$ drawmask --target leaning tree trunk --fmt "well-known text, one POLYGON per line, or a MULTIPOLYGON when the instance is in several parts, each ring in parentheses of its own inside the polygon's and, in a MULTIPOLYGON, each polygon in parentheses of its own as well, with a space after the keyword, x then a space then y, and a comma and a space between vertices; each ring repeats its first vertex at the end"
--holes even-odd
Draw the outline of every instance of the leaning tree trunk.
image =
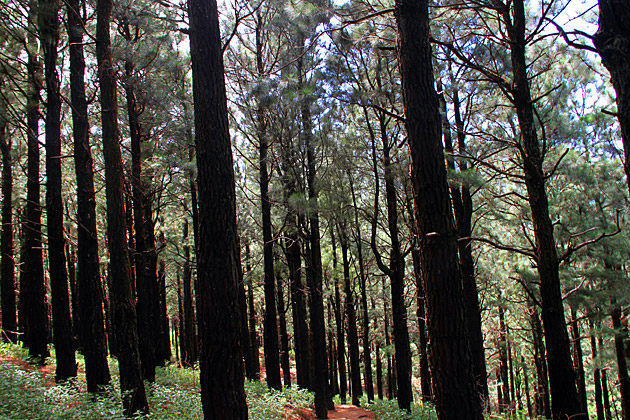
POLYGON ((118 124, 117 88, 111 52, 110 31, 110 22, 113 5, 112 0, 98 0, 96 9, 97 15, 97 26, 96 47, 100 88, 103 151, 104 155, 107 211, 107 233, 110 263, 110 297, 112 325, 116 339, 121 386, 125 415, 149 412, 141 370, 139 355, 136 311, 132 293, 132 276, 126 236, 127 225, 124 201, 124 173, 119 143, 120 135, 118 124))
MULTIPOLYGON (((0 98, 0 147, 2 155, 2 229, 0 240, 1 267, 0 272, 1 277, 0 290, 1 294, 0 303, 2 331, 2 341, 16 343, 17 339, 17 313, 15 283, 15 270, 13 246, 13 210, 12 206, 13 194, 13 178, 11 148, 11 140, 7 132, 7 112, 5 99, 0 98)), ((4 84, 4 79, 0 77, 0 90, 4 84)))
POLYGON ((244 420, 248 417, 243 383, 244 379, 239 339, 240 335, 239 322, 240 317, 237 294, 239 252, 237 237, 235 183, 227 113, 227 103, 216 0, 188 0, 188 12, 190 23, 190 47, 192 62, 194 108, 198 177, 199 221, 198 264, 198 316, 200 339, 201 396, 205 418, 217 419, 244 420))
POLYGON ((396 0, 396 16, 398 27, 398 51, 411 166, 411 173, 426 301, 427 325, 429 333, 433 383, 437 413, 440 419, 483 419, 482 408, 475 385, 475 381, 464 321, 462 289, 458 263, 458 251, 446 176, 446 171, 441 141, 441 125, 437 96, 434 86, 429 28, 428 2, 424 0, 396 0))
POLYGON ((39 33, 44 52, 44 70, 47 96, 46 101, 45 133, 46 147, 46 203, 49 271, 52 302, 53 335, 56 360, 56 368, 55 381, 61 382, 77 375, 77 369, 70 308, 63 222, 62 180, 61 161, 61 101, 59 79, 57 68, 57 48, 59 37, 59 4, 54 0, 39 0, 39 33))

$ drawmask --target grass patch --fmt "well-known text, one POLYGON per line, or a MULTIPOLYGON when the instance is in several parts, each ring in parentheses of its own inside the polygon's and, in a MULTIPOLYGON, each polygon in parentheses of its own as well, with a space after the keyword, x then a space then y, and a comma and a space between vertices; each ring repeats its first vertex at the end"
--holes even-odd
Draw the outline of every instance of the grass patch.
MULTIPOLYGON (((59 419, 123 419, 116 360, 110 360, 110 370, 112 374, 112 387, 108 392, 97 395, 87 394, 84 373, 80 373, 78 377, 67 383, 58 385, 51 385, 55 374, 49 370, 39 372, 36 367, 27 368, 8 361, 0 361, 0 419, 16 420, 21 419, 38 420, 59 419)), ((156 369, 156 382, 146 386, 151 415, 143 417, 149 419, 202 419, 203 415, 200 394, 199 371, 191 369, 185 369, 170 366, 156 369)), ((309 392, 295 388, 286 388, 282 391, 269 390, 265 384, 258 382, 246 382, 245 386, 250 420, 265 420, 282 419, 287 406, 295 408, 305 408, 313 405, 313 396, 309 392)), ((0 356, 24 361, 28 361, 28 351, 16 345, 0 344, 0 356)), ((80 367, 83 363, 81 356, 77 355, 80 367)))

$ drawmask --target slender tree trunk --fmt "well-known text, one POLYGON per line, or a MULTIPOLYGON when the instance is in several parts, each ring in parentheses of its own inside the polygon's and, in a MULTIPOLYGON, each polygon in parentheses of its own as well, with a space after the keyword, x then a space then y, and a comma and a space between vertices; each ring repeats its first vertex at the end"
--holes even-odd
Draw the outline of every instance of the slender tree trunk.
POLYGON ((339 390, 340 400, 344 405, 346 401, 347 387, 346 367, 345 358, 345 337, 344 318, 342 315, 342 302, 340 292, 338 276, 336 275, 337 271, 337 259, 336 242, 334 233, 334 229, 331 229, 331 240, 333 252, 333 272, 335 273, 334 280, 335 295, 334 308, 335 320, 337 336, 337 364, 339 375, 339 390))
MULTIPOLYGON (((308 269, 311 273, 309 286, 311 299, 310 300, 311 331, 313 339, 313 366, 315 366, 315 411, 317 418, 326 419, 328 408, 332 399, 328 390, 328 372, 325 353, 326 348, 323 301, 321 253, 319 220, 318 201, 318 191, 316 185, 315 149, 312 137, 312 126, 309 97, 302 98, 301 111, 301 120, 303 131, 303 139, 307 154, 307 174, 308 196, 311 208, 308 218, 309 224, 310 263, 308 269)), ((298 85, 302 88, 304 84, 303 54, 300 54, 297 62, 298 68, 298 85)), ((304 39, 300 43, 300 51, 305 52, 304 39)))
POLYGON ((350 276, 350 263, 348 255, 348 239, 345 231, 346 227, 343 225, 338 225, 338 229, 342 253, 342 257, 344 278, 344 289, 346 300, 346 314, 348 321, 348 337, 350 361, 350 372, 352 388, 352 405, 359 406, 359 398, 363 395, 361 382, 358 339, 356 318, 355 313, 353 291, 350 276))
POLYGON ((239 242, 238 265, 239 272, 238 279, 238 304, 240 308, 240 317, 239 321, 241 341, 242 343, 241 349, 245 365, 245 375, 250 380, 258 380, 260 369, 257 359, 258 356, 257 349, 252 349, 253 343, 250 339, 250 334, 248 326, 248 316, 247 299, 245 285, 244 273, 242 269, 241 252, 240 240, 239 242))
POLYGON ((628 371, 626 357, 626 342, 628 334, 626 327, 622 327, 621 322, 621 311, 619 307, 615 306, 611 313, 612 321, 612 325, 615 331, 614 336, 615 351, 616 355, 618 370, 619 388, 623 418, 626 419, 630 418, 630 378, 628 375, 628 371))
POLYGON ((52 302, 53 333, 56 359, 56 369, 55 380, 60 383, 78 375, 75 355, 75 341, 73 340, 68 285, 63 224, 62 177, 61 166, 61 98, 59 88, 59 76, 57 70, 57 46, 59 38, 59 4, 54 0, 39 0, 39 33, 44 52, 44 69, 46 88, 46 116, 45 120, 46 136, 46 203, 49 271, 52 302))
POLYGON ((183 367, 193 367, 198 358, 197 347, 196 330, 194 320, 194 313, 192 289, 192 272, 190 262, 191 257, 190 252, 190 247, 187 243, 189 230, 188 220, 184 220, 183 243, 184 258, 182 278, 182 299, 183 315, 182 322, 183 328, 181 338, 181 358, 183 367))
MULTIPOLYGON (((607 375, 607 369, 603 369, 601 372, 602 392, 603 402, 606 420, 612 420, 611 406, 610 401, 610 397, 608 388, 607 375)), ((602 344, 602 340, 601 336, 598 340, 599 340, 599 346, 601 349, 603 342, 602 344)))
POLYGON ((157 365, 163 367, 171 360, 171 354, 170 335, 168 311, 166 296, 166 269, 164 261, 160 259, 158 273, 158 284, 160 329, 158 339, 158 349, 156 359, 157 365))
POLYGON ((499 367, 500 374, 500 379, 502 386, 502 393, 503 399, 502 404, 504 405, 503 409, 509 409, 510 403, 511 405, 508 368, 508 355, 507 351, 508 341, 508 337, 507 328, 505 320, 505 311, 501 303, 499 306, 499 350, 498 348, 500 369, 499 367))
POLYGON ((570 323, 570 330, 572 342, 573 363, 577 378, 577 386, 581 412, 588 418, 588 407, 587 394, 585 380, 585 374, 583 360, 583 354, 581 346, 581 337, 576 313, 575 309, 571 308, 570 313, 571 318, 570 323))
POLYGON ((251 357, 254 363, 252 378, 249 379, 256 380, 260 380, 260 371, 259 350, 259 346, 258 335, 256 329, 256 314, 254 304, 254 300, 253 291, 251 282, 248 287, 248 295, 249 317, 249 329, 251 352, 251 357))
POLYGON ((107 204, 107 233, 110 263, 110 291, 112 323, 117 341, 120 378, 124 409, 126 415, 149 412, 142 376, 139 355, 136 311, 132 293, 132 276, 126 237, 126 217, 123 194, 124 178, 122 159, 119 143, 120 135, 118 124, 118 112, 116 83, 111 52, 110 31, 110 22, 113 5, 112 0, 98 0, 96 9, 97 13, 97 29, 96 44, 100 93, 103 149, 104 155, 107 204))
POLYGON ((547 357, 553 417, 558 420, 568 417, 577 420, 585 418, 581 413, 570 351, 570 344, 566 326, 559 276, 559 264, 546 191, 546 176, 543 170, 543 156, 541 152, 534 115, 534 108, 530 90, 525 51, 526 44, 525 35, 526 20, 524 0, 514 0, 512 14, 507 6, 500 8, 510 41, 511 57, 513 72, 513 101, 518 118, 522 139, 520 149, 536 245, 536 259, 540 280, 540 291, 542 302, 542 317, 547 348, 547 357))
POLYGON ((382 368, 381 348, 379 342, 376 345, 376 361, 377 383, 377 395, 379 400, 383 400, 383 395, 384 397, 383 391, 382 368))
POLYGON ((411 166, 411 175, 414 197, 426 303, 427 323, 429 334, 433 385, 437 412, 440 419, 483 419, 482 408, 476 386, 464 318, 461 279, 458 264, 458 250, 450 203, 441 139, 441 126, 437 96, 434 87, 429 28, 428 2, 424 0, 396 0, 396 17, 398 28, 398 51, 411 166))
POLYGON ((277 308, 279 317, 280 339, 281 348, 280 350, 281 364, 283 375, 284 387, 290 387, 291 385, 290 363, 289 354, 289 348, 286 317, 284 295, 282 281, 279 275, 276 275, 277 285, 277 308))
POLYGON ((227 105, 217 7, 216 1, 188 0, 188 8, 193 79, 193 95, 195 107, 195 125, 198 174, 199 224, 198 287, 198 321, 200 326, 201 350, 201 396, 205 418, 237 420, 248 418, 243 381, 243 370, 239 340, 240 336, 238 324, 240 317, 237 294, 239 253, 237 237, 235 185, 232 154, 228 126, 227 105))
POLYGON ((49 330, 47 313, 46 292, 42 251, 43 247, 41 227, 41 216, 39 170, 40 163, 39 136, 39 123, 40 119, 39 106, 40 89, 39 82, 40 67, 37 57, 34 25, 37 14, 37 3, 33 0, 29 0, 29 21, 31 25, 27 49, 28 59, 27 65, 29 90, 27 100, 27 156, 28 160, 27 173, 27 189, 25 229, 25 243, 22 274, 20 281, 20 317, 25 318, 19 322, 24 326, 23 337, 24 344, 29 348, 29 355, 34 357, 42 364, 50 354, 47 347, 47 341, 49 330))
POLYGON ((595 391, 595 396, 596 414, 598 420, 605 420, 601 376, 601 369, 599 366, 597 342, 596 340, 593 322, 589 317, 590 340, 593 369, 593 379, 595 391))
POLYGON ((532 404, 530 394, 529 385, 528 370, 523 356, 521 356, 521 363, 523 367, 523 373, 525 392, 527 407, 528 416, 531 417, 533 416, 532 404))
MULTIPOLYGON (((460 187, 450 187, 453 206, 455 223, 457 228, 459 259, 462 281, 463 300, 469 344, 473 361, 473 369, 478 388, 485 410, 487 410, 487 403, 489 396, 481 315, 475 273, 475 265, 472 250, 472 241, 468 238, 472 237, 472 222, 473 204, 469 188, 465 182, 460 187)), ((442 91, 439 98, 442 119, 444 142, 445 148, 450 157, 447 157, 447 166, 449 170, 455 170, 450 124, 446 110, 446 102, 442 91)), ((463 155, 466 150, 466 140, 460 108, 461 108, 458 89, 453 90, 453 105, 459 154, 463 155)), ((466 171, 469 167, 463 159, 459 164, 460 172, 466 171)))
MULTIPOLYGON (((6 103, 4 99, 0 99, 0 147, 2 154, 2 229, 0 241, 1 267, 0 271, 1 279, 0 289, 1 293, 2 331, 2 340, 6 342, 17 343, 17 311, 15 286, 15 268, 13 246, 13 169, 11 140, 7 129, 8 125, 6 103)), ((4 79, 0 77, 0 90, 4 85, 4 79)))
POLYGON ((370 330, 369 326, 370 322, 367 299, 367 276, 365 272, 365 267, 362 249, 362 237, 358 215, 359 208, 358 208, 356 196, 350 172, 348 172, 348 177, 350 185, 353 202, 355 231, 356 233, 355 240, 357 248, 357 254, 359 266, 360 289, 361 295, 361 304, 363 312, 363 328, 362 333, 364 364, 364 378, 368 402, 374 401, 374 389, 372 371, 371 346, 370 339, 370 330))
POLYGON ((542 327, 537 309, 530 301, 530 321, 532 330, 534 349, 534 358, 536 367, 537 387, 535 394, 536 407, 535 414, 538 416, 543 416, 548 419, 551 418, 551 408, 550 404, 547 365, 545 355, 545 348, 543 340, 543 334, 542 327))
POLYGON ((627 23, 630 18, 630 11, 626 2, 618 0, 599 0, 599 28, 593 38, 593 42, 599 53, 603 64, 609 71, 611 75, 611 81, 616 92, 617 110, 617 116, 620 122, 622 138, 624 149, 624 168, 630 189, 630 82, 628 76, 630 72, 630 29, 627 23))

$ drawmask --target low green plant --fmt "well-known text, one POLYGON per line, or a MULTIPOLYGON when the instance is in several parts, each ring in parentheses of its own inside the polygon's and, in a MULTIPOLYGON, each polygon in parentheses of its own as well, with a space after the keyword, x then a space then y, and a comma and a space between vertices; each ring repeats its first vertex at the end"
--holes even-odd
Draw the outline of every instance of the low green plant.
POLYGON ((378 420, 437 420, 437 416, 434 408, 431 404, 422 403, 412 404, 411 412, 408 412, 399 408, 397 404, 397 400, 375 400, 374 402, 366 406, 367 409, 373 412, 378 420))

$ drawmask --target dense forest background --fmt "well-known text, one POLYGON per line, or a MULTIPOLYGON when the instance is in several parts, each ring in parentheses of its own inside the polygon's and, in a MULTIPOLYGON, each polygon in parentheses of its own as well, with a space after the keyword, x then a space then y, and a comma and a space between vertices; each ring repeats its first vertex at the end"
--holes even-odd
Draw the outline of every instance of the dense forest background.
POLYGON ((247 418, 242 376, 277 389, 295 384, 314 392, 316 416, 324 418, 334 395, 358 405, 361 398, 396 398, 402 410, 417 402, 434 403, 440 419, 481 419, 483 413, 553 418, 630 418, 628 317, 630 294, 626 261, 630 252, 627 219, 630 154, 630 8, 623 0, 571 0, 325 1, 235 0, 217 5, 214 1, 2 0, 0 10, 0 133, 2 160, 1 312, 3 340, 22 343, 38 363, 45 363, 53 343, 57 381, 76 376, 75 350, 84 355, 89 392, 98 392, 111 382, 106 356, 118 357, 126 414, 148 410, 143 381, 154 381, 156 367, 169 363, 200 369, 205 418, 247 418))

